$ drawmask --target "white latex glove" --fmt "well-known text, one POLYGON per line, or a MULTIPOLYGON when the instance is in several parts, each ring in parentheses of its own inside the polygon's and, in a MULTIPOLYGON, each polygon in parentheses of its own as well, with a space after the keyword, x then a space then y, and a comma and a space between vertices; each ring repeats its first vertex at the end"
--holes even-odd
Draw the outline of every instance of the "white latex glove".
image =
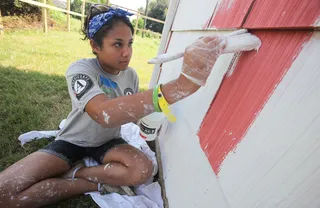
POLYGON ((182 71, 181 73, 187 78, 196 84, 200 86, 205 85, 207 79, 210 74, 213 67, 219 55, 221 54, 225 47, 227 42, 225 36, 208 36, 206 37, 202 37, 186 48, 184 53, 183 60, 182 71))

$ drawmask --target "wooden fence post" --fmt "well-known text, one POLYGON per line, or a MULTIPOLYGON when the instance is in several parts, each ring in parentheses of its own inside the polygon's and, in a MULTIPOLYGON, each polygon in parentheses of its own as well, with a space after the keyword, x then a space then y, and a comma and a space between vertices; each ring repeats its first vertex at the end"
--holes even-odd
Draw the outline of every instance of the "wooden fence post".
POLYGON ((0 36, 4 34, 4 29, 2 21, 1 10, 0 11, 0 36))
POLYGON ((140 14, 138 12, 137 14, 137 18, 135 26, 135 30, 134 37, 137 35, 138 27, 139 18, 140 14))
MULTIPOLYGON (((81 14, 84 15, 85 15, 85 10, 86 2, 85 1, 87 0, 83 0, 81 10, 82 8, 81 14)), ((81 27, 83 30, 83 26, 85 21, 85 17, 83 15, 81 18, 81 27)))
MULTIPOLYGON (((70 31, 70 13, 67 13, 67 29, 69 33, 70 31)), ((70 0, 67 0, 67 11, 70 12, 70 0)))
MULTIPOLYGON (((43 6, 42 11, 42 21, 44 32, 47 33, 48 31, 47 16, 47 8, 44 8, 43 6)), ((43 0, 43 3, 46 4, 46 0, 43 0)))

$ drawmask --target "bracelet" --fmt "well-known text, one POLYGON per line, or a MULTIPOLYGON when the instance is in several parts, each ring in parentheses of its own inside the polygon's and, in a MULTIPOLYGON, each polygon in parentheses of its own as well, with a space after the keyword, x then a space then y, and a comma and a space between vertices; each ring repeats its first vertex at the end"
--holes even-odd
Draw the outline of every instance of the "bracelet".
POLYGON ((159 85, 158 90, 158 101, 160 108, 170 122, 174 122, 176 121, 176 117, 174 116, 169 108, 169 104, 168 103, 163 95, 162 91, 161 90, 161 85, 159 85))
POLYGON ((154 88, 153 93, 153 98, 152 96, 153 100, 153 106, 156 112, 162 112, 159 106, 158 95, 158 88, 160 88, 160 85, 158 85, 154 88))

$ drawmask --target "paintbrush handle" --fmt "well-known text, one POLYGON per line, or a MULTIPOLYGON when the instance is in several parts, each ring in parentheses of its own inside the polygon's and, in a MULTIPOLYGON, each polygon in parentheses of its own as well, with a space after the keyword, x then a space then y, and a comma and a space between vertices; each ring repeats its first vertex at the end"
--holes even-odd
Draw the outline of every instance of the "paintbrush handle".
MULTIPOLYGON (((242 30, 235 31, 226 35, 225 34, 226 46, 224 50, 223 50, 222 54, 229 53, 235 53, 239 52, 244 51, 258 50, 261 45, 261 40, 256 36, 249 33, 248 34, 246 29, 242 29, 242 30)), ((185 52, 179 52, 181 53, 171 54, 162 54, 148 61, 149 64, 159 64, 167 62, 183 57, 184 53, 185 52)))

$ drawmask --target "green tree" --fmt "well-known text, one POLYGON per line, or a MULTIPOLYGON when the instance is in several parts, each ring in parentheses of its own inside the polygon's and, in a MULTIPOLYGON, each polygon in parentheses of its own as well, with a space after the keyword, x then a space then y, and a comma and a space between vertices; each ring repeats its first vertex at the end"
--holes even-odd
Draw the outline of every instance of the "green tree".
POLYGON ((144 7, 140 7, 136 10, 143 14, 145 13, 145 8, 144 7))
MULTIPOLYGON (((80 13, 81 15, 82 0, 73 0, 73 1, 70 6, 71 11, 73 11, 77 13, 80 13)), ((78 16, 74 16, 74 18, 80 19, 82 18, 78 16)))
MULTIPOLYGON (((139 18, 138 23, 138 27, 139 29, 143 29, 144 23, 144 22, 143 18, 139 18)), ((132 24, 135 28, 136 22, 138 20, 135 19, 132 20, 132 24)))
POLYGON ((18 15, 16 16, 24 15, 28 15, 32 14, 37 15, 40 17, 41 11, 41 9, 36 6, 31 5, 27 3, 20 2, 19 0, 0 0, 0 8, 2 16, 9 16, 18 15))
MULTIPOLYGON (((164 21, 166 17, 168 6, 168 0, 158 0, 156 1, 154 0, 149 3, 148 16, 157 19, 162 20, 164 21)), ((164 24, 156 22, 149 20, 147 20, 146 27, 146 28, 155 32, 162 33, 163 28, 164 24)))

